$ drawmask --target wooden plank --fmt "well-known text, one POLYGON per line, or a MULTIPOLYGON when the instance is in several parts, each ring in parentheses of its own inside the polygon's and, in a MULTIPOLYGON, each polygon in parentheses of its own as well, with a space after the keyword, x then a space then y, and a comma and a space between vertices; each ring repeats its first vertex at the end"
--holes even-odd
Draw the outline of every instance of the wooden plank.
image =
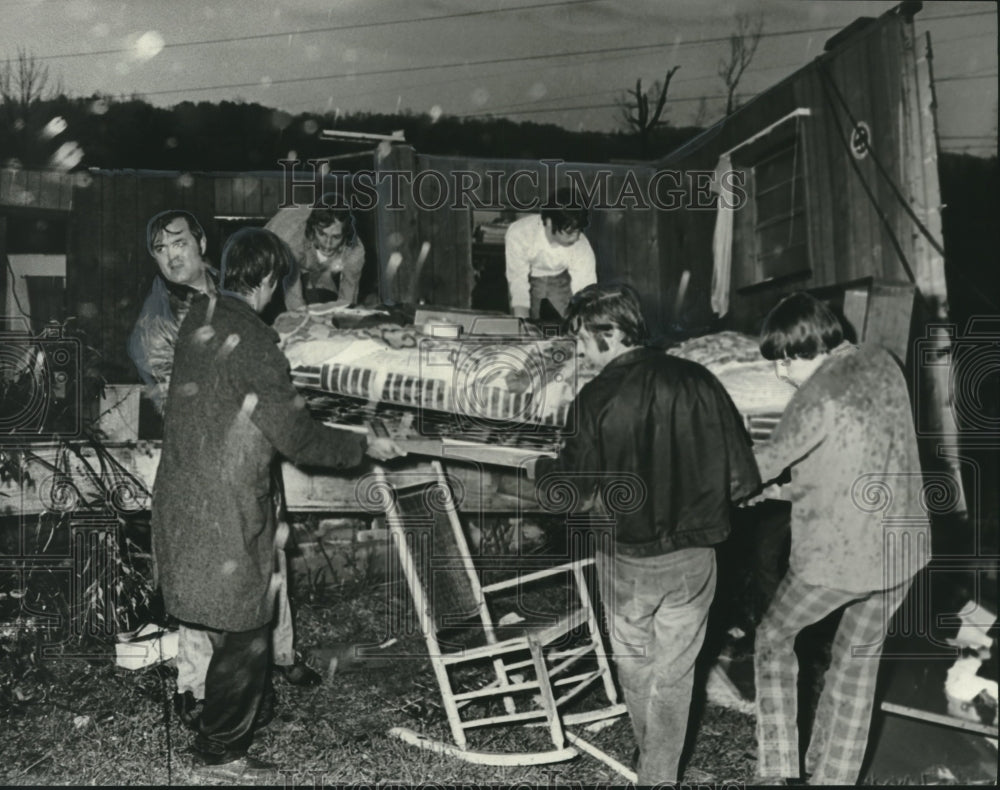
POLYGON ((867 81, 867 73, 863 68, 861 56, 846 58, 842 50, 829 69, 831 84, 827 86, 835 154, 834 164, 838 161, 844 172, 845 180, 844 222, 842 232, 848 243, 843 255, 838 255, 834 280, 814 283, 820 286, 849 281, 856 278, 855 272, 863 271, 870 272, 870 248, 871 242, 868 219, 872 207, 861 183, 861 177, 868 181, 866 168, 858 165, 857 170, 845 145, 851 134, 851 126, 847 111, 838 98, 838 92, 850 103, 852 95, 849 87, 867 81))
MULTIPOLYGON (((465 514, 502 513, 510 514, 544 512, 535 497, 533 481, 526 481, 518 469, 509 470, 446 458, 447 473, 461 497, 457 503, 459 510, 465 514)), ((281 466, 287 508, 293 512, 331 512, 352 513, 365 512, 365 503, 359 500, 359 481, 364 475, 339 475, 315 469, 302 470, 285 461, 281 466)), ((429 459, 415 457, 393 467, 394 471, 406 476, 432 473, 429 459)))
POLYGON ((280 174, 276 174, 272 177, 268 176, 263 176, 260 181, 261 189, 260 197, 261 211, 264 216, 271 217, 277 212, 279 203, 282 198, 282 184, 280 174))
POLYGON ((262 215, 260 194, 261 190, 259 178, 255 176, 243 176, 234 180, 234 204, 240 204, 240 209, 238 214, 249 217, 262 215))
MULTIPOLYGON (((454 204, 453 194, 442 207, 436 209, 419 211, 420 236, 417 242, 421 245, 426 242, 430 244, 429 256, 423 267, 415 293, 431 303, 463 308, 470 306, 474 274, 471 264, 471 207, 454 204)), ((441 157, 418 157, 416 161, 418 172, 435 171, 442 175, 450 192, 454 171, 466 167, 467 161, 441 157)), ((425 183, 422 201, 438 202, 438 185, 435 180, 425 183)))
MULTIPOLYGON (((640 209, 626 213, 627 229, 630 243, 629 257, 632 270, 641 281, 646 300, 644 303, 650 330, 665 328, 665 318, 662 299, 663 285, 660 269, 657 265, 658 257, 656 211, 652 206, 647 209, 640 209)), ((644 168, 640 180, 645 190, 653 170, 644 168)))
POLYGON ((217 216, 226 216, 236 214, 233 192, 232 178, 223 176, 221 177, 217 176, 214 180, 214 186, 215 198, 214 202, 215 210, 217 216))
MULTIPOLYGON (((178 193, 177 179, 164 175, 140 172, 137 177, 139 204, 136 208, 131 238, 121 242, 128 245, 128 255, 133 264, 120 272, 120 276, 129 278, 133 301, 128 313, 122 317, 123 325, 128 327, 129 332, 137 319, 143 302, 150 291, 158 266, 148 250, 147 239, 148 224, 154 216, 164 211, 182 208, 178 193)), ((138 375, 132 370, 133 379, 138 381, 138 375)), ((127 333, 122 342, 127 342, 127 333)))
POLYGON ((875 282, 871 287, 869 297, 869 307, 864 340, 882 345, 895 355, 905 365, 908 353, 915 294, 915 287, 907 283, 891 284, 875 282))
MULTIPOLYGON (((8 278, 9 273, 5 267, 0 272, 0 318, 4 329, 10 328, 9 321, 13 316, 8 315, 7 306, 8 278)), ((7 256, 7 245, 6 241, 7 233, 7 217, 0 213, 0 261, 6 262, 7 256)))
MULTIPOLYGON (((857 215, 852 219, 858 226, 859 249, 864 251, 864 269, 858 269, 853 260, 848 262, 846 281, 867 275, 878 277, 884 276, 882 246, 885 226, 877 210, 886 211, 891 226, 892 209, 882 199, 880 193, 880 179, 873 157, 870 153, 857 162, 863 179, 872 197, 866 194, 859 180, 857 194, 864 202, 857 208, 857 215)), ((869 76, 873 73, 882 74, 885 70, 884 60, 880 51, 877 32, 864 36, 854 45, 858 55, 851 57, 847 51, 842 56, 861 70, 855 83, 842 90, 855 119, 866 122, 875 138, 873 144, 879 148, 888 147, 895 136, 891 132, 882 137, 880 117, 880 109, 875 101, 876 95, 886 85, 883 79, 872 81, 869 76)), ((846 117, 845 124, 849 141, 853 131, 850 119, 846 117)))
POLYGON ((64 210, 61 204, 61 179, 60 174, 37 171, 29 175, 33 196, 32 205, 39 208, 64 210))
POLYGON ((841 137, 844 132, 840 126, 840 117, 833 89, 822 76, 817 75, 818 83, 819 114, 824 144, 820 155, 829 178, 829 190, 820 202, 819 218, 829 222, 831 244, 828 255, 819 269, 814 282, 827 283, 845 281, 846 273, 845 261, 852 255, 853 244, 849 228, 851 217, 851 196, 849 185, 854 176, 847 158, 849 154, 844 150, 841 137))
POLYGON ((97 219, 99 226, 99 245, 96 251, 97 257, 94 274, 96 317, 95 316, 96 334, 93 341, 105 360, 110 349, 110 334, 107 327, 111 319, 106 305, 107 292, 104 282, 114 276, 115 262, 120 235, 116 232, 116 224, 124 221, 129 214, 135 210, 134 206, 120 205, 117 198, 120 178, 126 177, 124 173, 104 173, 97 219))
POLYGON ((814 278, 822 279, 831 268, 830 255, 832 248, 830 213, 824 210, 830 195, 830 182, 829 161, 827 157, 827 138, 824 120, 825 113, 819 112, 822 102, 818 76, 815 69, 807 72, 794 85, 797 105, 811 109, 812 115, 800 121, 798 133, 804 167, 805 202, 808 225, 809 262, 814 278))
MULTIPOLYGON (((418 236, 419 227, 418 212, 407 189, 402 191, 401 209, 388 208, 390 200, 388 181, 378 185, 379 199, 375 209, 377 254, 379 278, 378 283, 379 294, 382 301, 395 301, 401 299, 407 288, 407 268, 412 269, 419 251, 418 236), (389 265, 394 253, 398 254, 400 261, 401 282, 391 282, 387 276, 389 265)), ((376 162, 377 172, 398 170, 413 173, 415 165, 415 152, 410 146, 393 146, 386 156, 376 162)))
POLYGON ((214 218, 219 215, 215 202, 216 197, 215 182, 215 177, 207 174, 199 174, 194 177, 190 187, 186 192, 191 212, 197 217, 205 232, 207 241, 206 250, 206 257, 212 265, 218 267, 221 259, 221 248, 220 229, 214 218))
POLYGON ((11 171, 12 178, 10 187, 11 201, 11 205, 23 207, 29 205, 29 196, 27 180, 27 172, 23 170, 18 169, 11 171))
POLYGON ((69 175, 67 178, 60 179, 60 190, 59 201, 62 208, 67 211, 71 211, 73 207, 73 193, 75 184, 82 178, 89 179, 89 174, 83 173, 69 175))
POLYGON ((930 70, 931 48, 929 34, 915 40, 912 24, 901 27, 901 35, 904 39, 903 100, 904 127, 907 142, 904 172, 913 179, 907 185, 910 204, 930 237, 925 236, 918 228, 914 232, 914 257, 918 288, 930 306, 934 318, 940 320, 946 316, 947 296, 944 259, 939 250, 943 248, 940 189, 938 168, 933 89, 930 70))
POLYGON ((998 735, 998 727, 983 724, 933 712, 889 702, 881 702, 881 709, 885 712, 949 727, 996 739, 998 735))
POLYGON ((914 264, 912 227, 893 186, 906 191, 903 150, 906 145, 904 124, 900 120, 903 99, 902 68, 887 68, 890 63, 902 64, 902 58, 898 25, 883 25, 871 39, 870 47, 878 58, 877 68, 884 75, 883 79, 875 81, 870 95, 873 117, 878 126, 873 125, 873 151, 868 155, 873 161, 879 204, 889 218, 892 233, 880 222, 877 248, 881 254, 878 269, 881 278, 890 281, 910 281, 909 277, 893 246, 892 235, 896 238, 911 269, 914 264))
POLYGON ((140 174, 131 172, 115 180, 114 209, 118 217, 113 226, 113 245, 103 263, 102 282, 103 303, 106 316, 102 335, 104 339, 103 354, 109 365, 109 383, 124 383, 133 381, 132 364, 126 353, 127 338, 134 323, 132 311, 120 309, 121 300, 130 296, 124 273, 135 269, 138 264, 135 242, 138 228, 145 226, 143 217, 139 216, 141 205, 140 174))
POLYGON ((37 170, 28 170, 17 168, 5 168, 0 171, 0 206, 9 206, 67 212, 72 208, 72 190, 79 177, 75 174, 37 170))
POLYGON ((0 169, 0 206, 7 205, 18 205, 14 197, 13 191, 15 171, 8 168, 0 169))
MULTIPOLYGON (((457 195, 453 195, 451 202, 458 205, 451 208, 452 219, 456 226, 453 265, 456 273, 455 286, 455 298, 457 306, 464 308, 471 308, 472 300, 472 293, 476 280, 476 274, 472 264, 473 223, 473 206, 457 200, 457 195)), ((471 164, 467 158, 455 161, 455 169, 469 170, 471 164)))
MULTIPOLYGON (((624 213, 620 208, 603 212, 605 221, 601 227, 602 231, 607 236, 610 243, 605 248, 609 254, 609 260, 602 262, 603 276, 603 281, 630 282, 630 276, 628 254, 628 240, 624 213)), ((625 173, 615 173, 609 180, 611 184, 611 194, 617 196, 621 191, 625 182, 625 173)))
POLYGON ((98 309, 96 302, 98 257, 100 246, 100 220, 98 208, 100 204, 100 194, 103 187, 103 176, 97 174, 86 182, 82 182, 75 188, 74 209, 68 221, 67 262, 67 313, 77 317, 78 327, 85 332, 89 342, 93 343, 95 321, 98 309))

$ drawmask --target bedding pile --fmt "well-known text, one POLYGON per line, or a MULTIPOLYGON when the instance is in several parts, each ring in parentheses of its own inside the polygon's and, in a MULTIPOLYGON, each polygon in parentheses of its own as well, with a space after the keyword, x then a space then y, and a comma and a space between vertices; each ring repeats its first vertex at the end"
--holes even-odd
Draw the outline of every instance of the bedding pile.
MULTIPOLYGON (((323 310, 282 314, 274 324, 298 387, 361 398, 369 402, 430 409, 477 418, 558 426, 563 424, 572 398, 596 374, 577 358, 574 341, 564 338, 467 337, 454 340, 423 335, 419 327, 380 323, 353 329, 341 329, 333 325, 345 308, 335 311, 323 310)), ((731 331, 687 340, 666 352, 704 364, 719 378, 743 415, 780 414, 794 391, 790 385, 775 378, 773 364, 761 358, 755 338, 731 331)))

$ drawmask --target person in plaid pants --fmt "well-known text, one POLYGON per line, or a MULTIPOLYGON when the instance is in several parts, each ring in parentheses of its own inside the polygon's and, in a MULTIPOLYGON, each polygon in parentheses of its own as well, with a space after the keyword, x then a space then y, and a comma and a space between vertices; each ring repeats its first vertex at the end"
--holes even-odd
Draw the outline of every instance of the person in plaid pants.
POLYGON ((789 569, 756 633, 755 666, 758 752, 757 781, 762 784, 801 777, 797 720, 797 659, 793 645, 799 632, 837 610, 843 610, 804 762, 810 783, 828 785, 854 784, 858 781, 870 726, 881 647, 894 612, 902 604, 914 576, 929 560, 929 522, 920 496, 923 483, 906 382, 898 364, 885 349, 847 344, 839 321, 819 300, 800 292, 784 299, 765 319, 761 340, 762 356, 775 362, 776 374, 798 387, 770 441, 754 448, 762 480, 769 481, 791 469, 792 541, 789 569))

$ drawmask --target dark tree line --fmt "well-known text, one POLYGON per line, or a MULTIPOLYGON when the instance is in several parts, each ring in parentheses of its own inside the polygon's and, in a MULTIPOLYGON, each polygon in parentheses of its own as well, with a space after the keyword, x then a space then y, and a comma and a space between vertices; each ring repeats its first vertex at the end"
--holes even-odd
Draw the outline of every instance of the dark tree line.
POLYGON ((640 153, 635 136, 624 132, 574 132, 555 125, 486 117, 468 118, 445 116, 433 121, 429 115, 412 113, 392 114, 358 113, 339 117, 305 113, 294 115, 253 103, 183 102, 171 108, 158 108, 140 99, 113 100, 106 97, 70 98, 60 96, 34 99, 28 123, 17 122, 9 112, 0 119, 0 164, 35 168, 60 165, 53 155, 68 143, 76 143, 83 156, 75 167, 124 168, 194 171, 239 171, 276 169, 276 161, 293 153, 300 159, 364 151, 372 146, 321 140, 319 132, 330 128, 384 134, 402 128, 408 141, 419 153, 497 158, 559 158, 569 161, 602 162, 661 157, 698 133, 701 129, 664 127, 654 130, 645 141, 645 151, 640 153))

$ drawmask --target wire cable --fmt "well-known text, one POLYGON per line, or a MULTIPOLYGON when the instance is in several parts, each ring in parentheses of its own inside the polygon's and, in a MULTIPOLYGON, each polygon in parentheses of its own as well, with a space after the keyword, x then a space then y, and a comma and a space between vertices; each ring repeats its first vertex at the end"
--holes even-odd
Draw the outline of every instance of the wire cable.
MULTIPOLYGON (((924 223, 916 214, 911 205, 881 162, 874 149, 869 142, 867 148, 878 173, 888 185, 897 201, 916 225, 922 234, 941 256, 945 258, 945 251, 943 245, 931 233, 924 223)), ((858 123, 845 98, 824 67, 821 67, 821 73, 832 89, 841 107, 849 119, 852 127, 857 127, 858 123)))
MULTIPOLYGON (((163 49, 253 41, 274 38, 368 29, 405 24, 412 24, 498 14, 512 12, 589 4, 601 0, 561 0, 557 2, 549 2, 529 5, 442 14, 431 16, 310 28, 277 32, 169 43, 163 44, 163 49)), ((35 60, 49 60, 101 55, 125 54, 133 51, 131 47, 121 47, 113 49, 75 52, 40 56, 35 56, 35 60)))
MULTIPOLYGON (((266 33, 169 43, 164 44, 163 49, 242 42, 302 35, 370 29, 396 25, 439 21, 557 7, 569 7, 597 2, 601 0, 561 0, 563 1, 494 9, 450 13, 433 16, 340 25, 266 33)), ((34 56, 35 60, 48 60, 80 57, 125 54, 133 51, 131 47, 120 47, 114 49, 83 51, 34 56)), ((843 29, 843 25, 830 25, 821 27, 770 32, 764 31, 760 38, 769 38, 791 35, 834 31, 843 29)), ((918 19, 922 22, 956 19, 978 16, 997 16, 993 11, 975 11, 961 14, 931 16, 918 19)), ((687 41, 657 46, 689 46, 698 44, 728 42, 730 35, 687 41)))
POLYGON ((822 78, 821 82, 824 98, 835 120, 833 125, 837 133, 837 138, 848 155, 847 158, 872 206, 889 237, 890 241, 907 276, 926 305, 930 307, 926 297, 922 293, 917 283, 915 274, 890 223, 888 218, 879 203, 870 186, 865 179, 851 151, 850 145, 844 134, 841 124, 836 120, 837 111, 831 98, 830 88, 836 89, 825 65, 820 63, 818 70, 822 78))
POLYGON ((166 680, 162 672, 158 672, 161 687, 163 702, 163 719, 165 735, 167 779, 167 786, 172 786, 172 744, 170 723, 171 717, 169 694, 167 689, 166 680))

